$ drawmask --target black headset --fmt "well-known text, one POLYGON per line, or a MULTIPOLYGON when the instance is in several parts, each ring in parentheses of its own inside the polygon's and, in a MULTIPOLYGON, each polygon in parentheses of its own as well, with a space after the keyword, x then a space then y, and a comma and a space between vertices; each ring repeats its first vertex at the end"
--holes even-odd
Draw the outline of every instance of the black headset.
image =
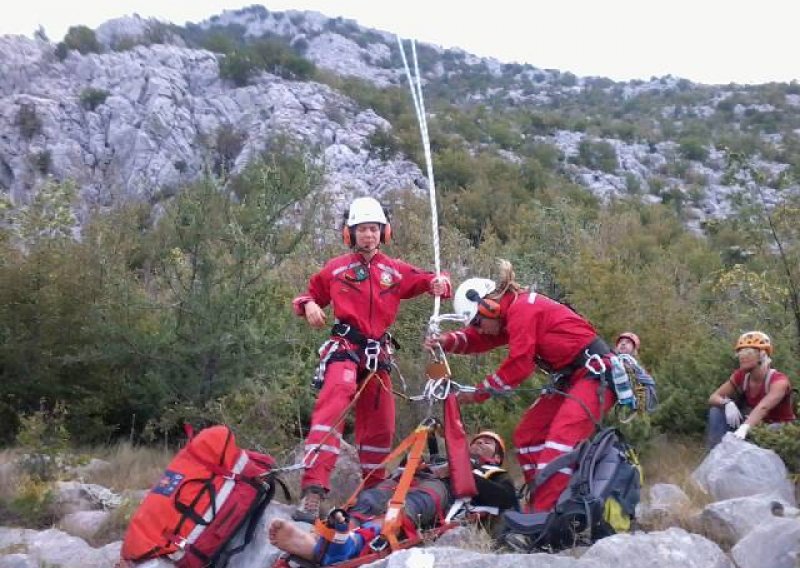
POLYGON ((499 319, 501 316, 501 307, 499 303, 494 300, 485 298, 481 298, 480 294, 474 289, 467 290, 465 295, 467 299, 478 304, 478 314, 489 319, 499 319))

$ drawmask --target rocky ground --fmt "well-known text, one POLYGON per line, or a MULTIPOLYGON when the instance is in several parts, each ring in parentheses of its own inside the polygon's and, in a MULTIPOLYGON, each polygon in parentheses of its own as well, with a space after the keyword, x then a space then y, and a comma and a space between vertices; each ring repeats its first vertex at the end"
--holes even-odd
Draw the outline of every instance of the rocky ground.
MULTIPOLYGON (((675 485, 659 484, 646 488, 644 501, 639 505, 638 528, 634 533, 610 536, 583 550, 571 550, 558 554, 493 554, 474 549, 469 528, 455 529, 425 548, 398 552, 372 565, 390 568, 426 566, 492 567, 615 568, 641 567, 643 563, 654 568, 796 568, 800 559, 800 512, 797 508, 795 489, 781 460, 773 453, 728 435, 693 473, 693 480, 708 496, 710 503, 700 509, 693 507, 683 489, 675 485)), ((110 567, 117 561, 121 545, 119 540, 98 548, 89 545, 116 509, 126 502, 142 500, 144 492, 117 495, 103 487, 79 482, 63 482, 58 485, 58 499, 68 513, 51 529, 40 531, 8 527, 0 527, 0 568, 31 568, 43 566, 74 568, 110 567)), ((291 507, 275 500, 260 520, 254 542, 231 562, 231 568, 262 568, 270 565, 279 552, 266 540, 266 528, 274 518, 289 518, 291 507)), ((333 484, 345 491, 352 488, 356 467, 351 456, 341 461, 333 484)), ((163 561, 149 561, 139 568, 167 568, 170 564, 163 561)), ((88 468, 104 467, 102 462, 95 461, 88 468)))

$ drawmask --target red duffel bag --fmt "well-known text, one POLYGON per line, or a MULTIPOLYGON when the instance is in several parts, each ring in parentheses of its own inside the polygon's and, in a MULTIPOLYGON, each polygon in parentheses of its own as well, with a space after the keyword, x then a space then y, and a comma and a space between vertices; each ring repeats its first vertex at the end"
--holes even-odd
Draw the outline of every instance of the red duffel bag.
POLYGON ((122 560, 126 563, 161 557, 169 559, 182 568, 221 567, 226 565, 230 557, 243 549, 251 540, 260 516, 274 495, 276 480, 270 475, 275 461, 269 456, 237 447, 233 434, 228 427, 219 425, 202 430, 171 461, 160 480, 147 495, 135 513, 127 530, 121 552, 122 560), (244 533, 234 546, 234 538, 240 530, 244 533))

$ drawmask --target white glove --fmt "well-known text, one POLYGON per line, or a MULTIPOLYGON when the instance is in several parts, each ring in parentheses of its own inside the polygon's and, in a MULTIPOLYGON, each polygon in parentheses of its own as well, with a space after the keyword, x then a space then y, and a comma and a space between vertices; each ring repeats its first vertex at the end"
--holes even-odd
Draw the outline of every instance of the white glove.
POLYGON ((733 434, 735 436, 739 439, 744 440, 749 432, 750 425, 746 424, 741 424, 733 434))
POLYGON ((728 400, 724 406, 726 421, 729 427, 734 428, 738 427, 742 423, 743 417, 739 409, 734 401, 728 400))

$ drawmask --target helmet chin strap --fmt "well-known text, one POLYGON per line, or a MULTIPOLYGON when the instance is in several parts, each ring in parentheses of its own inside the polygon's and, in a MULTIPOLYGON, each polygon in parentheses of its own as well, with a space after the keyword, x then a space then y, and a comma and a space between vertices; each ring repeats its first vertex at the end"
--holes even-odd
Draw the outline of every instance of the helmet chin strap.
POLYGON ((356 246, 355 248, 356 252, 361 253, 372 253, 377 251, 380 247, 379 243, 378 245, 377 245, 373 248, 356 246))

